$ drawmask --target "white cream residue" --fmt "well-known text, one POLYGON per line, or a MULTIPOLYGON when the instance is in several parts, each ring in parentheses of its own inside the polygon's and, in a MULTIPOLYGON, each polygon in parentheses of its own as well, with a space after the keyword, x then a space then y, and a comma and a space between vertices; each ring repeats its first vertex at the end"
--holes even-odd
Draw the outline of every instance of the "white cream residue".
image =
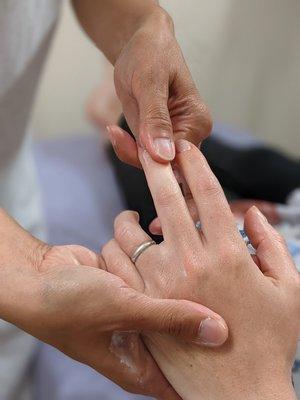
POLYGON ((135 332, 114 332, 112 336, 110 345, 109 350, 120 360, 121 364, 123 364, 128 368, 134 373, 139 374, 139 368, 141 360, 140 349, 139 334, 135 332))

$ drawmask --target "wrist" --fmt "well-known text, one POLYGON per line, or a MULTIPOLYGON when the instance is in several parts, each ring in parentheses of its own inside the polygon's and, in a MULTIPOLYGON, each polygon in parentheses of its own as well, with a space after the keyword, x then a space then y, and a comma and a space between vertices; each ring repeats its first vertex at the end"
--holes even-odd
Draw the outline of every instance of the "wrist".
POLYGON ((16 310, 17 306, 24 307, 28 307, 29 302, 23 300, 26 296, 30 297, 32 292, 33 285, 33 281, 39 269, 45 254, 49 250, 49 246, 35 238, 14 221, 3 209, 0 209, 0 233, 1 237, 0 250, 0 280, 1 284, 0 295, 0 318, 5 319, 11 322, 16 310))
MULTIPOLYGON (((236 386, 232 380, 229 385, 219 382, 221 381, 215 383, 215 390, 211 389, 207 391, 203 390, 203 384, 191 393, 189 393, 187 389, 186 396, 181 394, 184 400, 195 400, 199 398, 199 393, 201 393, 204 398, 208 398, 211 400, 242 400, 297 400, 296 394, 292 382, 279 382, 272 380, 261 384, 253 383, 252 385, 248 385, 241 381, 236 386)), ((249 375, 252 373, 249 370, 249 375)))
MULTIPOLYGON (((257 381, 250 385, 240 382, 242 385, 237 388, 232 387, 232 391, 229 393, 228 400, 238 400, 242 398, 245 400, 296 400, 296 394, 294 389, 292 383, 291 379, 281 378, 269 380, 270 376, 265 378, 257 381)), ((249 375, 252 373, 249 371, 249 375)), ((225 399, 228 397, 222 397, 225 399)))
POLYGON ((233 364, 231 359, 226 363, 222 357, 222 351, 204 353, 201 348, 197 348, 186 343, 182 343, 173 338, 151 333, 143 336, 146 345, 170 383, 184 400, 198 400, 199 398, 215 400, 297 400, 291 378, 291 366, 281 362, 269 361, 260 365, 259 361, 254 365, 243 363, 242 358, 236 359, 233 364))
POLYGON ((174 38, 174 26, 173 21, 170 15, 163 9, 160 6, 156 5, 146 13, 138 16, 135 20, 122 35, 122 39, 120 41, 116 41, 115 46, 113 53, 114 55, 112 61, 113 64, 115 64, 122 52, 134 37, 141 35, 141 38, 146 40, 153 35, 157 38, 158 36, 169 37, 174 38))

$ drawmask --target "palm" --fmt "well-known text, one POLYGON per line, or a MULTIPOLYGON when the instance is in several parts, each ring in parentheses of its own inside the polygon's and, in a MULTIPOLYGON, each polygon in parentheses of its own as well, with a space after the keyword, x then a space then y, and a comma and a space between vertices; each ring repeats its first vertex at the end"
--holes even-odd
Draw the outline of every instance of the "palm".
POLYGON ((75 246, 55 246, 47 252, 39 269, 47 275, 47 289, 50 294, 46 300, 46 309, 51 308, 51 313, 46 311, 47 319, 47 326, 49 326, 49 319, 53 319, 53 329, 57 330, 57 335, 48 336, 48 332, 41 331, 40 338, 58 348, 73 358, 90 366, 114 381, 128 391, 150 395, 157 394, 157 387, 161 387, 161 398, 173 400, 177 398, 162 375, 157 365, 145 346, 138 333, 115 332, 111 330, 99 330, 99 324, 94 323, 97 318, 103 320, 102 326, 113 326, 113 318, 110 314, 110 304, 108 299, 128 287, 123 280, 105 271, 105 266, 101 258, 86 248, 75 246), (97 309, 97 313, 89 312, 89 308, 93 310, 97 309), (92 304, 96 301, 97 305, 92 304))

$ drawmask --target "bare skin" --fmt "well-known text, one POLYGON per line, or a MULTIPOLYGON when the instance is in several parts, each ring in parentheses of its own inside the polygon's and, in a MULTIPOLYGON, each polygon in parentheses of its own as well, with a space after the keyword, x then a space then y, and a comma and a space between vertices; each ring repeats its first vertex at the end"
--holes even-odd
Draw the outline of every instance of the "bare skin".
POLYGON ((118 216, 115 222, 115 238, 107 244, 102 253, 109 271, 123 278, 128 284, 145 293, 156 298, 176 297, 182 299, 200 301, 226 317, 230 330, 230 340, 220 349, 202 349, 164 335, 148 333, 142 336, 161 369, 179 395, 185 400, 195 400, 201 398, 208 400, 253 400, 265 399, 295 400, 296 396, 291 381, 291 370, 300 330, 300 278, 282 238, 254 206, 248 211, 245 218, 245 229, 256 250, 256 257, 251 257, 236 228, 234 217, 220 186, 200 152, 191 143, 181 140, 178 144, 176 161, 191 190, 201 220, 202 228, 200 232, 195 229, 194 223, 171 168, 154 162, 144 150, 140 150, 140 157, 161 223, 164 239, 162 244, 149 247, 133 265, 130 259, 133 249, 148 238, 140 226, 136 214, 128 211, 118 216), (126 237, 123 232, 131 232, 126 237))
MULTIPOLYGON (((177 395, 163 376, 154 360, 138 337, 141 357, 137 360, 134 370, 127 370, 110 347, 113 331, 151 330, 170 333, 198 343, 209 341, 217 345, 222 345, 227 338, 228 331, 224 320, 212 311, 196 303, 173 300, 157 300, 140 293, 129 287, 120 279, 103 270, 102 260, 87 249, 76 246, 51 247, 36 240, 0 210, 0 230, 1 234, 0 253, 0 317, 15 324, 33 335, 55 346, 74 358, 90 365, 127 389, 134 392, 153 395, 161 399, 179 399, 177 395), (202 331, 202 321, 209 317, 216 321, 216 326, 210 333, 202 331)), ((113 65, 116 90, 129 123, 139 141, 146 147, 153 158, 163 163, 175 157, 174 136, 182 135, 197 143, 210 133, 211 121, 209 114, 195 87, 175 37, 171 17, 153 0, 73 0, 74 9, 82 26, 98 47, 113 65)), ((132 153, 123 153, 124 159, 132 159, 132 153)))
POLYGON ((227 328, 224 328, 225 322, 215 313, 195 303, 175 300, 155 300, 131 288, 122 279, 107 272, 102 258, 88 249, 77 245, 57 246, 50 246, 36 239, 23 229, 2 210, 0 210, 0 232, 1 236, 0 251, 1 256, 0 271, 0 317, 14 324, 43 341, 49 343, 73 358, 90 366, 111 379, 127 390, 137 393, 147 394, 162 399, 178 400, 178 396, 164 377, 156 363, 138 335, 133 332, 127 340, 134 341, 135 346, 128 355, 131 361, 131 368, 123 363, 116 348, 111 347, 114 332, 152 330, 169 333, 199 344, 205 339, 201 333, 201 321, 208 317, 217 319, 221 326, 214 331, 216 344, 221 344, 227 339, 227 328))
MULTIPOLYGON (((88 0, 73 0, 74 8, 82 26, 97 46, 114 66, 114 76, 116 91, 120 101, 127 121, 134 135, 156 161, 165 162, 174 159, 175 153, 174 139, 185 138, 197 145, 210 134, 212 125, 210 114, 195 85, 176 39, 172 19, 154 0, 104 0, 100 1, 88 0)), ((124 141, 124 133, 117 126, 109 126, 109 133, 110 138, 120 159, 132 165, 139 165, 136 149, 132 144, 133 140, 126 136, 124 141)))

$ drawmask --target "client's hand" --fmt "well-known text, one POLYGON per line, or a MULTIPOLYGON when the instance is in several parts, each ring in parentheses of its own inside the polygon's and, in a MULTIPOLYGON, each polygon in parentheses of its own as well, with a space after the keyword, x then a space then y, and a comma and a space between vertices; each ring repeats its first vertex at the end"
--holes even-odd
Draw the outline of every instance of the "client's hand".
MULTIPOLYGON (((107 272, 103 260, 90 250, 80 246, 57 246, 51 247, 34 238, 11 219, 4 211, 0 209, 0 317, 16 325, 40 339, 54 346, 75 359, 91 366, 130 391, 152 395, 165 400, 178 400, 178 397, 160 371, 157 365, 137 334, 125 335, 115 335, 113 331, 155 330, 181 336, 187 340, 200 343, 203 336, 199 336, 201 321, 209 316, 215 317, 224 324, 223 320, 208 309, 186 301, 166 300, 155 300, 130 288, 122 279, 107 272), (129 343, 131 347, 126 353, 122 352, 124 343, 129 343)), ((221 334, 218 338, 218 344, 226 340, 226 332, 221 326, 221 334)))
MULTIPOLYGON (((153 334, 144 335, 144 340, 167 378, 183 399, 231 400, 236 399, 290 399, 295 397, 291 382, 291 369, 299 332, 300 302, 300 290, 299 277, 282 239, 256 208, 249 209, 245 219, 245 228, 257 254, 252 258, 237 230, 234 218, 221 188, 198 149, 187 141, 181 140, 177 144, 177 161, 194 197, 201 223, 201 231, 197 231, 170 166, 155 163, 144 150, 140 150, 140 157, 162 226, 164 243, 146 248, 133 265, 130 258, 138 246, 150 239, 139 225, 137 215, 132 212, 122 213, 115 221, 115 239, 104 248, 103 254, 108 270, 119 276, 131 286, 153 297, 186 299, 202 303, 226 317, 231 333, 230 340, 220 349, 202 349, 163 335, 153 334)), ((215 321, 205 320, 201 332, 212 329, 215 321)))

